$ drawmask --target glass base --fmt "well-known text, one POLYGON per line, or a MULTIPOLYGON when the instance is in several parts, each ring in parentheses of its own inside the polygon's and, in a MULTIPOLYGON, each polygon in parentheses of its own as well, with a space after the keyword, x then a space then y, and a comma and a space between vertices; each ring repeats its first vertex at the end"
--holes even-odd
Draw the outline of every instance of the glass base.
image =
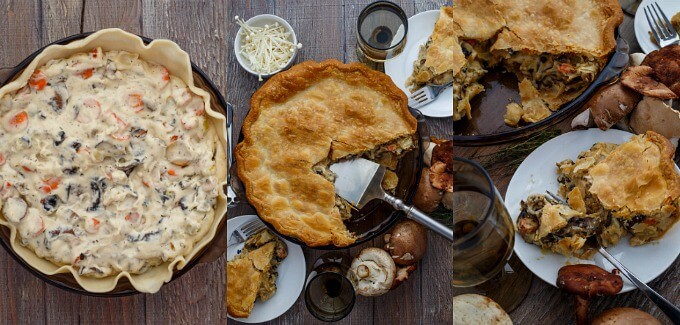
POLYGON ((483 295, 495 301, 509 314, 513 311, 520 305, 527 295, 531 287, 533 275, 519 259, 513 254, 506 265, 505 270, 501 272, 493 278, 478 286, 465 288, 454 288, 454 296, 462 294, 476 294, 483 295))

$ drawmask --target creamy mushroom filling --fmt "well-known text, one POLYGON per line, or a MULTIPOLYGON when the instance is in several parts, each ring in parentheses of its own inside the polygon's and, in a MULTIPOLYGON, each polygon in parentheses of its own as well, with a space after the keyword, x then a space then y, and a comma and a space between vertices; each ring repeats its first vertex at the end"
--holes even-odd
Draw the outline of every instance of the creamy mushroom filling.
MULTIPOLYGON (((531 81, 535 88, 541 92, 549 93, 553 96, 567 96, 574 97, 580 94, 593 82, 601 68, 602 63, 591 57, 573 54, 571 55, 556 55, 545 53, 537 55, 515 51, 509 51, 502 55, 504 58, 504 65, 520 77, 519 79, 527 79, 531 81)), ((553 111, 559 107, 551 107, 553 111)))
POLYGON ((216 134, 207 127, 203 99, 190 91, 182 80, 170 74, 165 67, 142 60, 135 54, 122 51, 103 52, 99 47, 88 53, 79 53, 65 59, 52 60, 36 70, 25 87, 0 99, 1 130, 0 135, 0 201, 4 218, 17 229, 20 242, 41 257, 60 265, 71 265, 82 275, 102 277, 124 272, 143 273, 151 267, 187 255, 212 225, 218 189, 215 164, 216 134))
MULTIPOLYGON (((394 192, 398 183, 398 176, 392 170, 396 169, 399 161, 407 152, 414 149, 415 143, 413 136, 410 135, 401 137, 379 146, 371 150, 352 156, 353 157, 362 157, 382 165, 388 168, 382 183, 383 189, 390 192, 394 192)), ((334 183, 337 176, 331 171, 329 167, 333 162, 330 157, 313 166, 312 169, 315 173, 320 175, 328 181, 334 183)), ((339 211, 342 219, 347 220, 351 219, 353 210, 356 208, 342 197, 335 195, 335 206, 339 211)), ((342 159, 351 159, 351 157, 345 157, 342 159)))

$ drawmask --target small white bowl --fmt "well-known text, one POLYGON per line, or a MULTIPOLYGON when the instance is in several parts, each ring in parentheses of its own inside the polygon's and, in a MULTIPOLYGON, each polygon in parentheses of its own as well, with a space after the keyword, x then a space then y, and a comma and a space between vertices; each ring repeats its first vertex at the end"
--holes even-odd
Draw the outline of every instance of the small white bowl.
MULTIPOLYGON (((286 31, 291 33, 293 44, 297 44, 297 37, 291 25, 284 19, 275 15, 267 14, 261 14, 253 17, 246 21, 247 25, 255 27, 263 27, 266 25, 270 25, 276 22, 283 26, 286 31)), ((240 28, 235 36, 234 48, 238 63, 247 71, 256 76, 261 75, 251 69, 250 65, 244 57, 240 54, 241 48, 241 39, 244 35, 243 28, 240 28)), ((298 50, 296 49, 290 59, 284 67, 268 74, 261 74, 262 78, 267 78, 279 72, 289 68, 295 60, 298 50)))

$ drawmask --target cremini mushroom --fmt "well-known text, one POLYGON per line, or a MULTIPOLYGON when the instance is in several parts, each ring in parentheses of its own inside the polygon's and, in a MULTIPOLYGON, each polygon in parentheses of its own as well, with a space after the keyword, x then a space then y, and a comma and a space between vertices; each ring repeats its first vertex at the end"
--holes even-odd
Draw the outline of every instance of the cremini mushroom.
POLYGON ((636 134, 643 134, 650 130, 660 134, 669 139, 680 137, 680 113, 659 99, 649 97, 645 97, 638 105, 631 115, 630 120, 630 126, 636 134))
POLYGON ((394 226, 390 232, 384 236, 385 243, 385 247, 396 264, 401 265, 411 265, 417 263, 425 254, 427 247, 427 232, 425 228, 416 222, 411 220, 407 219, 394 226))
POLYGON ((651 66, 642 65, 638 66, 629 67, 621 74, 621 83, 625 86, 642 94, 647 96, 665 99, 670 99, 677 98, 676 94, 664 84, 654 79, 653 80, 654 70, 651 66))
POLYGON ((442 200, 443 195, 443 191, 439 189, 435 188, 431 185, 430 177, 430 173, 429 169, 425 168, 421 171, 421 175, 416 194, 415 195, 413 203, 416 207, 426 213, 430 213, 436 210, 442 200))
POLYGON ((620 83, 617 83, 603 88, 592 97, 586 105, 589 109, 594 123, 602 130, 607 130, 632 111, 640 101, 642 96, 638 93, 624 86, 620 83))
POLYGON ((671 45, 649 53, 641 63, 642 66, 649 66, 653 72, 654 78, 665 85, 678 96, 680 96, 680 45, 671 45))
POLYGON ((603 295, 614 295, 621 291, 623 284, 621 277, 617 273, 618 269, 611 272, 611 273, 595 265, 589 264, 576 264, 562 267, 558 272, 557 282, 557 286, 563 290, 575 296, 575 321, 576 325, 588 325, 588 312, 589 302, 592 297, 603 295))
POLYGON ((379 248, 371 247, 362 250, 357 257, 353 260, 349 271, 348 272, 348 277, 351 281, 357 294, 365 296, 377 296, 382 295, 388 292, 392 286, 396 275, 396 266, 390 255, 386 251, 379 248))

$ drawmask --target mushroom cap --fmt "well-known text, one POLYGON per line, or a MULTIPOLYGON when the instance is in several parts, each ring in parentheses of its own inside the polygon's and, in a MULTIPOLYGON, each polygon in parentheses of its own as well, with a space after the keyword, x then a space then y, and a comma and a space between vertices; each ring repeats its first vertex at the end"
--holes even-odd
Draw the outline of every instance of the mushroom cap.
POLYGON ((449 210, 453 210, 453 192, 445 192, 444 194, 441 202, 444 207, 449 210))
POLYGON ((601 130, 606 130, 616 123, 633 110, 640 100, 642 96, 636 92, 624 86, 620 83, 616 83, 605 87, 600 90, 591 98, 586 107, 589 107, 595 123, 601 130))
POLYGON ((441 201, 443 196, 443 192, 439 189, 435 188, 431 185, 429 169, 424 168, 422 171, 416 194, 415 195, 413 203, 416 207, 426 213, 430 213, 437 209, 441 201))
POLYGON ((654 77, 673 91, 676 95, 680 96, 680 45, 671 45, 652 52, 647 55, 641 64, 645 66, 650 66, 653 70, 654 77))
POLYGON ((675 138, 680 137, 680 112, 675 110, 671 107, 659 99, 649 97, 645 97, 638 105, 631 115, 630 120, 630 125, 636 134, 643 134, 649 131, 653 131, 662 135, 667 138, 675 138))
POLYGON ((429 176, 430 182, 432 187, 449 192, 453 191, 453 171, 447 171, 447 167, 445 162, 439 161, 435 161, 433 158, 433 163, 430 169, 429 176))
POLYGON ((613 308, 603 312, 592 321, 591 325, 647 325, 662 324, 659 320, 647 313, 638 309, 625 307, 623 308, 613 308))
POLYGON ((400 222, 392 228, 391 232, 385 235, 386 249, 397 264, 402 265, 411 265, 416 263, 422 259, 427 249, 427 232, 425 228, 413 220, 406 219, 400 222))
POLYGON ((636 66, 629 67, 622 73, 621 80, 622 84, 646 96, 667 99, 677 98, 676 94, 664 84, 652 78, 654 75, 654 71, 652 67, 644 65, 636 66))
POLYGON ((378 296, 387 293, 391 288, 395 278, 396 272, 396 265, 388 253, 380 248, 370 247, 362 250, 357 257, 353 260, 347 277, 352 281, 356 293, 365 296, 378 296))
POLYGON ((608 272, 596 265, 588 264, 576 264, 562 267, 558 272, 557 282, 557 286, 569 293, 583 297, 589 298, 600 295, 614 295, 621 291, 623 286, 623 282, 620 276, 616 274, 608 272))
POLYGON ((446 171, 451 172, 453 171, 453 141, 449 140, 440 143, 435 146, 433 150, 432 157, 432 165, 434 165, 436 161, 440 161, 444 163, 446 167, 446 171))

